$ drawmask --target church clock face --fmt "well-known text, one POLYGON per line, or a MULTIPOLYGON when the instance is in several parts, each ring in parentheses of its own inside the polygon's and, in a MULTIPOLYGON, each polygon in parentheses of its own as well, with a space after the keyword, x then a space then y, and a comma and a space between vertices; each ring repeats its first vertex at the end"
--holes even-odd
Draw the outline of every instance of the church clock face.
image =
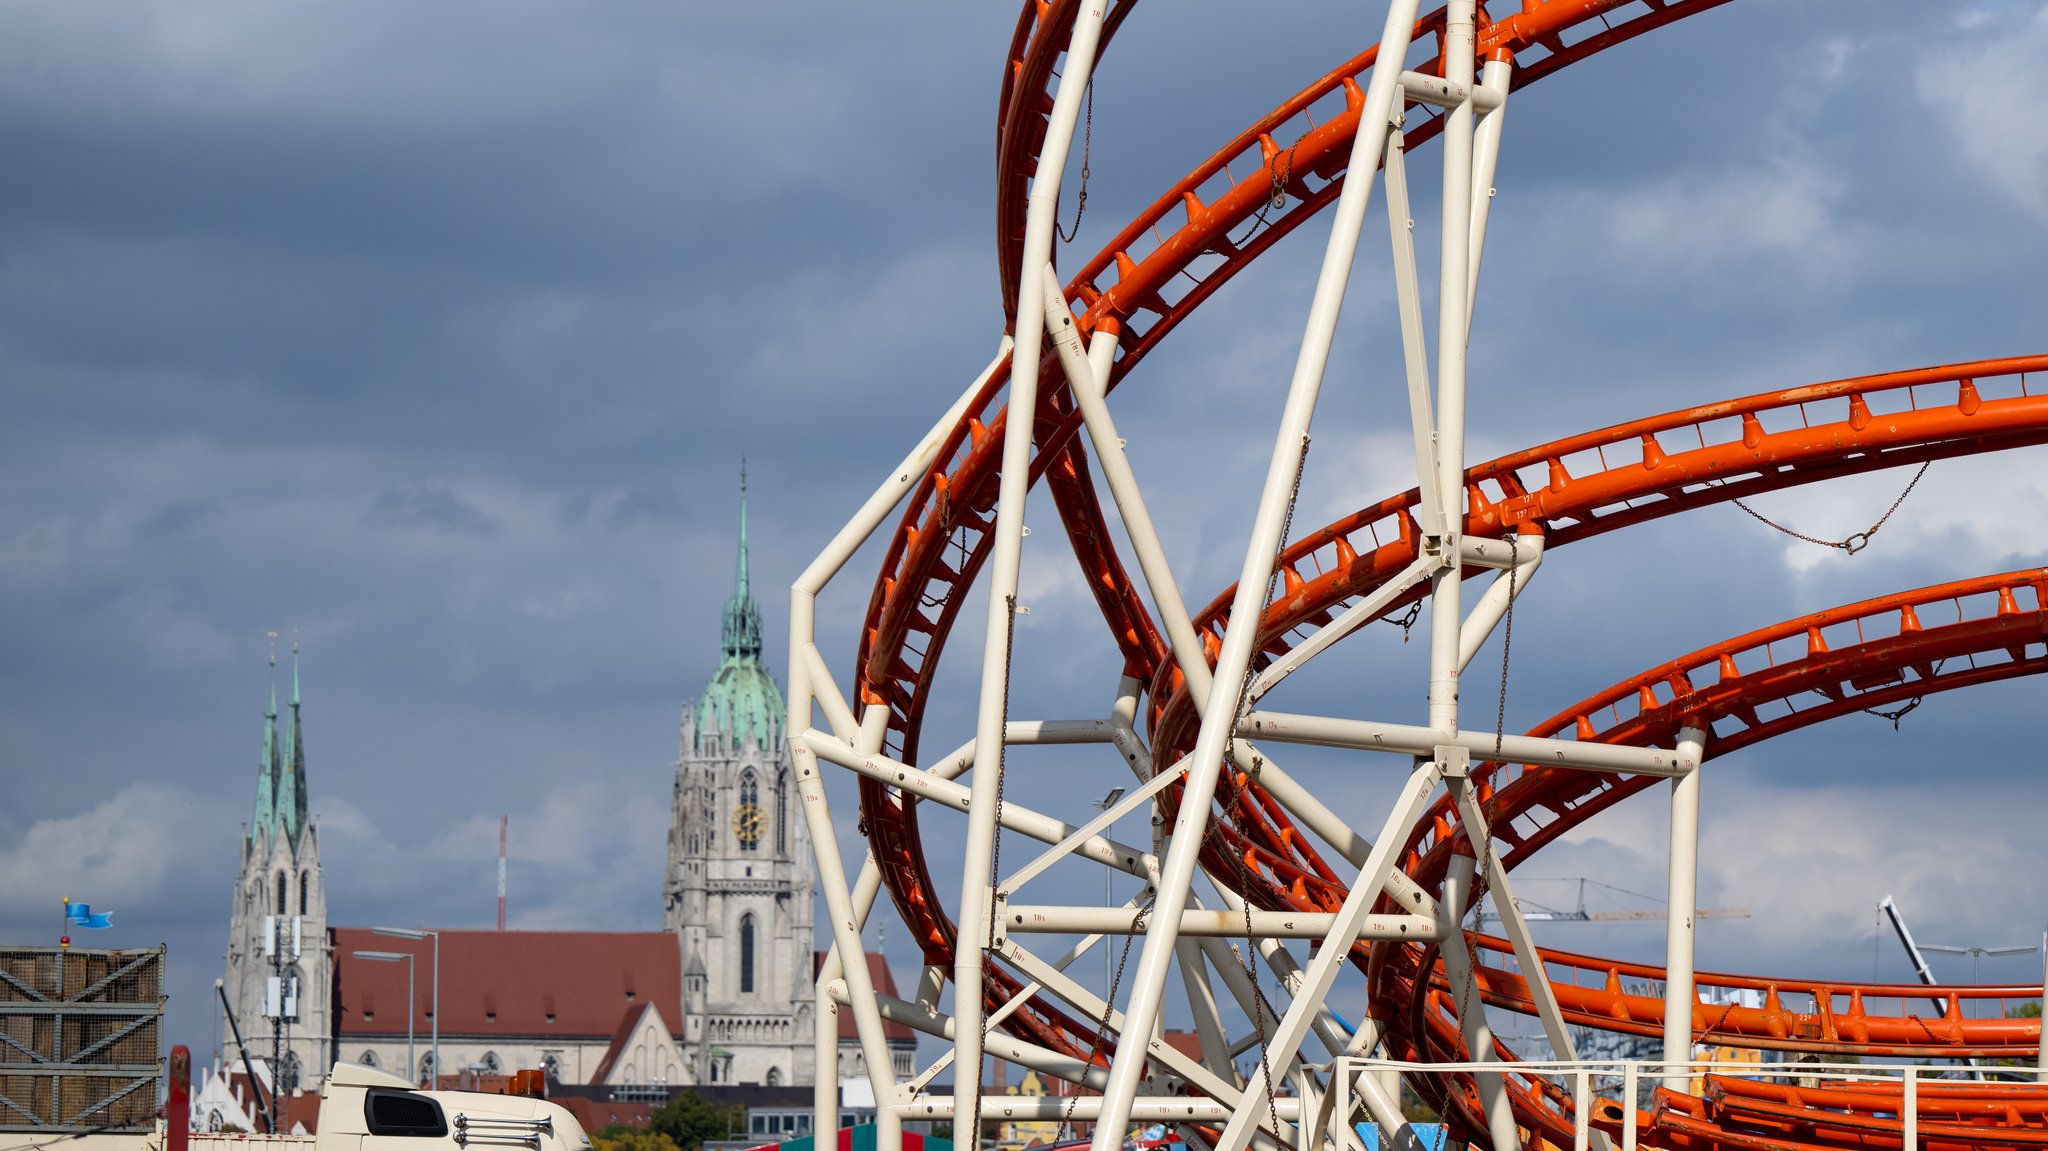
POLYGON ((762 837, 765 821, 762 811, 757 805, 750 803, 743 803, 733 812, 732 825, 735 836, 743 844, 751 846, 757 844, 762 837))

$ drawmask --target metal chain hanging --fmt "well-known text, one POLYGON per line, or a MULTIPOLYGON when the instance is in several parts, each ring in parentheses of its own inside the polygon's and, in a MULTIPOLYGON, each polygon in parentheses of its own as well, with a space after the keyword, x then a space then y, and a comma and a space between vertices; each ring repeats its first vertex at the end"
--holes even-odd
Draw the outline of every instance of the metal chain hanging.
POLYGON ((1071 230, 1062 230, 1056 214, 1054 222, 1056 234, 1063 243, 1071 243, 1077 235, 1085 210, 1088 197, 1087 187, 1090 175, 1090 156, 1092 148, 1092 124, 1094 79, 1092 75, 1085 88, 1086 98, 1084 138, 1084 147, 1077 201, 1077 211, 1071 230))
POLYGON ((1858 553, 1869 545, 1871 539, 1889 518, 1898 510, 1925 473, 1932 462, 1928 461, 1922 464, 1912 479, 1883 515, 1866 530, 1851 535, 1840 541, 1822 539, 1799 532, 1762 515, 1740 499, 1732 500, 1735 506, 1766 525, 1789 536, 1818 546, 1843 550, 1852 555, 1858 553))
MULTIPOLYGON (((1135 938, 1146 930, 1145 914, 1157 899, 1156 890, 1139 905, 1131 933, 1126 933, 1121 955, 1108 988, 1097 1034, 1091 1044, 1088 1062, 1092 1064, 1095 1058, 1105 1048, 1109 1029, 1109 1021, 1124 974, 1135 938)), ((1080 1097, 1078 1089, 1068 1097, 1054 1143, 1065 1142, 1071 1135, 1073 1112, 1080 1097)))
POLYGON ((1284 208, 1287 202, 1286 185, 1292 181, 1296 152, 1302 140, 1306 138, 1306 133, 1292 143, 1284 154, 1285 163, 1284 168, 1277 162, 1266 165, 1270 183, 1270 191, 1266 200, 1257 210, 1250 225, 1242 236, 1230 238, 1230 243, 1237 247, 1243 247, 1264 228, 1269 226, 1268 212, 1284 208))
MULTIPOLYGON (((1519 534, 1510 528, 1506 537, 1510 552, 1510 564, 1506 573, 1509 593, 1503 623, 1503 652, 1497 700, 1496 726, 1493 759, 1497 771, 1504 768, 1501 758, 1503 753, 1506 691, 1511 664, 1513 615, 1518 592, 1519 534)), ((1494 827, 1492 819, 1485 819, 1485 835, 1476 853, 1471 905, 1475 911, 1479 909, 1490 885, 1490 876, 1486 865, 1493 855, 1494 827)), ((1461 1025, 1471 1007, 1471 996, 1477 985, 1478 955, 1469 935, 1460 930, 1460 937, 1465 946, 1471 973, 1461 998, 1459 1017, 1461 1025)), ((1479 792, 1468 776, 1466 787, 1471 789, 1471 801, 1475 811, 1480 809, 1479 792)), ((1473 1060, 1484 1058, 1478 1052, 1467 1052, 1473 1060)))

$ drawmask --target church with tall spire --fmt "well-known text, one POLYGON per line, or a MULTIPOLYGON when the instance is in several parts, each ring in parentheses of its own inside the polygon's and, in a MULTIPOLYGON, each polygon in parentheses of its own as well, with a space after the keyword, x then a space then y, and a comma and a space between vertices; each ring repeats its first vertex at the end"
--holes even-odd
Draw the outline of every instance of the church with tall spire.
MULTIPOLYGON (((277 1064, 284 1086, 316 1087, 332 1060, 331 1017, 332 962, 317 828, 309 821, 305 747, 301 717, 298 641, 293 637, 289 715, 280 740, 275 636, 272 632, 269 695, 257 768, 254 808, 243 832, 239 872, 234 889, 223 986, 250 1056, 277 1064)), ((226 1019, 221 1024, 223 1050, 233 1050, 226 1019)))
POLYGON ((741 472, 738 546, 733 591, 723 610, 720 665, 696 699, 682 706, 664 889, 665 926, 680 937, 684 979, 683 1039, 694 1083, 802 1084, 812 1082, 813 1066, 812 859, 807 827, 793 807, 796 791, 786 742, 784 699, 763 658, 762 614, 751 593, 744 465, 741 472))
MULTIPOLYGON (((750 1136, 807 1132, 816 1064, 812 852, 787 745, 785 701, 764 655, 764 617, 751 589, 745 470, 742 466, 732 591, 723 608, 716 669, 681 709, 660 931, 490 930, 448 927, 414 931, 328 924, 315 825, 310 823, 295 641, 289 714, 280 719, 274 649, 252 816, 243 831, 224 986, 250 1056, 268 1064, 275 1046, 284 1084, 313 1088, 337 1060, 392 1071, 416 1082, 457 1086, 461 1072, 540 1068, 554 1088, 617 1101, 659 1102, 683 1087, 731 1089, 750 1101, 750 1136)), ((867 1065, 849 1013, 840 1015, 836 1030, 842 1080, 864 1077, 867 1065)), ((887 1040, 897 1075, 908 1075, 917 1040, 908 1027, 892 1022, 887 1040)), ((880 954, 868 956, 878 994, 896 996, 896 984, 880 954)), ((237 1058, 223 1021, 223 1053, 237 1058)))

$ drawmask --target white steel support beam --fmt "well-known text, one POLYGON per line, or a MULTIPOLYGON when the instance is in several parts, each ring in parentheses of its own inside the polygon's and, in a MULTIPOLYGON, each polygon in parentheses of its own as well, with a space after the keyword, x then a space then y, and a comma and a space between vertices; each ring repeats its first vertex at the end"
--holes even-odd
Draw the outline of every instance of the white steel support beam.
MULTIPOLYGON (((1477 754, 1492 755, 1496 742, 1495 732, 1435 730, 1409 725, 1254 710, 1243 717, 1240 727, 1242 735, 1276 741, 1411 755, 1426 754, 1435 746, 1455 746, 1477 754)), ((1663 749, 1503 734, 1498 740, 1503 759, 1512 763, 1669 777, 1687 775, 1696 765, 1682 748, 1663 749)))
MULTIPOLYGON (((1442 776, 1442 768, 1432 761, 1418 764, 1394 803, 1365 867, 1355 880, 1338 914, 1338 922, 1329 939, 1314 955, 1301 987, 1268 1042, 1268 1063, 1284 1066, 1293 1060, 1334 983, 1340 965, 1348 961, 1349 949, 1335 942, 1353 937, 1378 897, 1394 864, 1394 854, 1401 847, 1442 776)), ((1269 1087, 1260 1076, 1247 1087, 1245 1104, 1222 1134, 1215 1151, 1242 1151, 1269 1087)))
MULTIPOLYGON (((1473 956, 1460 922, 1472 895, 1476 860, 1466 855, 1454 855, 1447 870, 1438 915, 1447 939, 1439 951, 1456 1008, 1468 1059, 1476 1063, 1493 1063, 1493 1036, 1485 1016, 1483 998, 1477 988, 1473 956)), ((1503 1079, 1499 1073, 1474 1072, 1474 1078, 1495 1151, 1519 1151, 1520 1141, 1503 1079)), ((1449 781, 1454 790, 1468 783, 1461 778, 1449 781)))
POLYGON ((1520 562, 1500 572, 1475 604, 1461 627, 1458 666, 1462 672, 1490 636, 1513 602, 1521 596, 1541 564, 1543 553, 1543 537, 1539 535, 1518 536, 1513 547, 1520 556, 1520 562))
MULTIPOLYGON (((986 1054, 1071 1082, 1098 1089, 1107 1074, 1100 1068, 1083 1060, 992 1030, 987 1039, 986 1054)), ((937 1038, 952 1039, 957 1027, 957 1019, 953 1016, 924 1010, 917 1005, 890 996, 880 996, 877 1001, 878 1014, 883 1018, 937 1038)), ((836 999, 844 1003, 849 997, 844 981, 837 981, 829 988, 836 999)))
POLYGON ((1228 1043, 1218 1003, 1208 977, 1205 957, 1198 940, 1184 939, 1177 944, 1176 957, 1198 1040, 1204 1066, 1220 1077, 1235 1081, 1235 1071, 1225 1053, 1228 1043))
MULTIPOLYGON (((1413 232, 1414 222, 1405 169, 1405 138, 1399 130, 1402 115, 1397 107, 1384 161, 1384 177, 1397 312, 1400 327, 1418 485, 1418 524, 1424 536, 1441 537, 1450 530, 1437 478, 1439 467, 1430 394, 1430 369, 1413 232)), ((1402 589, 1435 568, 1435 557, 1419 557, 1409 572, 1403 572, 1402 589)), ((1378 615, 1377 611, 1351 625, 1357 627, 1378 615)))
MULTIPOLYGON (((1083 1013, 1099 1020, 1107 1013, 1110 1033, 1118 1037, 1118 1052, 1133 1048, 1144 1053, 1147 1059, 1163 1068, 1166 1074, 1210 1097, 1227 1103, 1247 1099, 1236 1083, 1210 1071, 1204 1063, 1190 1057, 1156 1035, 1135 1029, 1125 1014, 1120 1013, 1093 993, 1013 941, 1005 941, 1000 952, 1028 978, 1044 985, 1051 993, 1083 1013)), ((1262 1105, 1255 1119, 1262 1122, 1261 1129, 1271 1137, 1270 1114, 1262 1105)), ((1184 1093, 1175 1089, 1167 1094, 1179 1095, 1184 1093)))
POLYGON ((2048 931, 2044 931, 2042 939, 2042 951, 2044 963, 2044 987, 2043 1010, 2040 1017, 2043 1021, 2036 1059, 2036 1082, 2048 1083, 2048 931))
POLYGON ((1338 641, 1377 618, 1403 594, 1431 573, 1437 561, 1419 557, 1400 573, 1336 616, 1277 659, 1254 678, 1248 696, 1249 701, 1256 702, 1286 677, 1338 641))
MULTIPOLYGON (((1278 938, 1264 937, 1256 940, 1255 957, 1265 965, 1291 999, 1299 997, 1305 975, 1290 952, 1278 938)), ((1328 1053, 1334 1057, 1347 1054, 1351 1038, 1346 1028, 1326 1006, 1318 1006, 1312 1021, 1312 1031, 1328 1053)), ((1224 884, 1216 883, 1216 887, 1226 906, 1241 917, 1246 907, 1242 897, 1224 884)), ((1261 1010, 1260 1019, 1270 1018, 1270 1012, 1261 1010)), ((1259 1026, 1263 1030, 1267 1025, 1261 1022, 1259 1026)))
POLYGON ((1560 1010, 1549 977, 1511 887, 1508 874, 1469 782, 1452 786, 1451 792, 1470 843, 1486 847, 1483 865, 1489 891, 1495 903, 1504 932, 1508 937, 1555 1059, 1568 1061, 1577 1060, 1575 1045, 1560 1010))
MULTIPOLYGON (((1301 467, 1311 421, 1357 247, 1357 241, 1388 131, 1387 116, 1399 95, 1399 72, 1392 65, 1372 72, 1347 168, 1354 178, 1346 179, 1334 209, 1330 236, 1238 580, 1228 628, 1223 640, 1159 886, 1158 913, 1146 938, 1130 999, 1128 1035, 1150 1035, 1158 1023, 1174 955, 1180 913, 1186 909, 1226 749, 1234 736, 1237 702, 1255 648, 1269 585, 1301 467)), ((1136 1044, 1124 1044, 1115 1055, 1100 1122, 1092 1138, 1093 1151, 1119 1151, 1146 1058, 1136 1044)), ((1397 64, 1406 56, 1417 0, 1392 0, 1380 43, 1381 58, 1397 64)), ((1045 257, 1026 253, 1026 266, 1045 257)))
POLYGON ((1210 695, 1210 668, 1106 402, 1104 390, 1116 338, 1106 330, 1095 333, 1087 352, 1082 347, 1075 319, 1055 279, 1049 275, 1044 280, 1044 305, 1048 332, 1083 417, 1084 426, 1137 559, 1140 572, 1153 599, 1156 616, 1193 700, 1206 702, 1210 695))
MULTIPOLYGON (((812 843, 820 893, 824 896, 836 951, 841 957, 845 978, 852 990, 857 1033, 878 1101, 896 1102, 897 1086, 880 1018, 873 1005, 874 985, 865 958, 849 963, 843 961, 850 956, 865 956, 860 937, 865 914, 856 908, 853 891, 849 887, 817 757, 797 740, 790 740, 790 752, 803 814, 812 843)), ((802 665, 792 660, 788 723, 809 723, 812 704, 802 665)), ((799 591, 792 596, 792 635, 811 635, 813 598, 799 591)), ((831 1130, 838 1129, 835 1099, 831 1130)), ((880 1151, 900 1151, 900 1146, 880 1151)))
POLYGON ((1175 782, 1177 775, 1172 773, 1158 775, 1085 823, 1021 868, 1000 880, 1001 890, 1013 897, 1024 885, 1058 861, 1074 853, 1075 849, 1092 840, 1117 821, 1142 806, 1148 806, 1152 797, 1175 782))
MULTIPOLYGON (((1664 1087, 1676 1091, 1687 1091, 1690 1076, 1685 1065, 1691 1060, 1695 995, 1694 964, 1701 771, 1697 768, 1671 781, 1665 1004, 1663 1035, 1664 1087)), ((1679 745, 1696 764, 1704 757, 1705 731, 1688 727, 1680 732, 1679 745)))
POLYGON ((1475 308, 1477 283, 1491 203, 1495 190, 1494 183, 1505 116, 1506 101, 1512 74, 1512 61, 1495 59, 1484 64, 1479 85, 1475 92, 1475 103, 1483 112, 1475 128, 1472 219, 1467 288, 1467 314, 1475 308))
MULTIPOLYGON (((1316 834, 1353 865, 1362 868, 1371 854, 1372 844, 1282 769, 1263 748, 1241 739, 1231 745, 1232 762, 1242 770, 1255 773, 1263 789, 1305 827, 1316 834)), ((1399 868, 1389 873, 1386 892, 1416 915, 1434 916, 1435 899, 1399 868)))
MULTIPOLYGON (((1458 562, 1464 522, 1463 499, 1467 343, 1469 336, 1468 288, 1472 192, 1473 108, 1467 98, 1445 112, 1440 144, 1443 160, 1439 282, 1435 428, 1436 483, 1445 519, 1440 535, 1424 539, 1424 553, 1434 550, 1443 564, 1434 575, 1430 605, 1429 727, 1446 732, 1458 731, 1458 654, 1461 611, 1462 576, 1458 562)), ((1448 0, 1441 41, 1444 80, 1469 90, 1474 80, 1475 0, 1448 0)))
MULTIPOLYGON (((815 598, 936 463, 939 451, 978 393, 1010 355, 1013 341, 1005 334, 992 361, 906 455, 798 578, 791 590, 790 640, 791 666, 786 730, 800 730, 811 725, 815 693, 805 652, 815 642, 815 598)), ((858 890, 866 888, 871 870, 878 887, 880 874, 870 859, 855 890, 847 889, 840 869, 837 891, 821 866, 818 886, 826 901, 835 939, 828 953, 825 973, 835 973, 845 950, 857 950, 867 908, 859 906, 858 890)), ((813 1100, 815 1133, 838 1130, 836 1023, 827 1026, 822 978, 818 993, 817 1034, 831 1039, 814 1045, 819 1081, 813 1100)), ((799 783, 807 824, 821 820, 829 827, 830 817, 821 777, 810 790, 800 772, 799 783)), ((864 1057, 873 1060, 864 1030, 862 1036, 864 1057)), ((869 1022, 857 1011, 856 1028, 866 1029, 869 1022)), ((882 1151, 900 1151, 900 1137, 894 1145, 885 1144, 882 1151)), ((879 1016, 873 1020, 876 1039, 881 1039, 879 1016)), ((813 834, 813 844, 821 851, 826 844, 813 834)), ((863 961, 859 978, 869 982, 863 961)), ((884 1087, 877 1081, 878 1101, 884 1087)))
MULTIPOLYGON (((981 1115, 984 1120, 1048 1122, 1065 1119, 1092 1121, 1099 1117, 1102 1105, 1101 1098, 1000 1096, 983 1099, 981 1115)), ((1213 1100, 1156 1098, 1134 1104, 1132 1120, 1147 1122, 1182 1121, 1214 1125, 1230 1117, 1230 1106, 1213 1100)), ((945 1118, 955 1114, 951 1099, 925 1098, 901 1105, 901 1114, 909 1120, 945 1118)), ((1295 1120, 1303 1110, 1301 1099, 1279 1100, 1278 1111, 1283 1120, 1295 1120)))
MULTIPOLYGON (((864 756, 829 736, 813 729, 791 736, 792 749, 801 745, 807 753, 898 788, 910 795, 972 814, 980 799, 964 785, 877 754, 864 756)), ((1150 881, 1158 877, 1157 862, 1152 853, 1094 834, 1073 847, 1073 853, 1150 881)), ((1001 826, 1048 844, 1059 844, 1079 830, 1074 826, 1007 799, 1001 806, 1001 826)), ((981 935, 989 934, 988 905, 984 904, 981 935)), ((985 809, 993 821, 996 807, 992 800, 985 809)))
MULTIPOLYGON (((974 805, 968 811, 954 960, 955 1006, 961 1023, 956 1035, 954 1146, 970 1151, 979 1146, 978 1128, 972 1117, 981 1089, 984 965, 993 897, 992 872, 1005 721, 1030 459, 1037 404, 1043 325, 1034 317, 1016 325, 992 553, 988 565, 989 594, 975 738, 978 765, 973 782, 974 805)), ((1023 259, 1017 294, 1021 316, 1032 317, 1045 266, 1051 258, 1064 168, 1096 57, 1107 0, 1084 0, 1077 14, 1029 196, 1023 259)))
MULTIPOLYGON (((1574 1063, 1579 1057, 1568 1025, 1564 1020, 1546 969, 1510 883, 1509 876, 1469 782, 1450 789, 1470 843, 1486 845, 1485 859, 1480 864, 1487 877, 1488 890, 1494 899, 1503 929, 1512 946, 1521 973, 1555 1059, 1574 1063)), ((1592 1145, 1599 1151, 1610 1151, 1611 1144, 1604 1132, 1591 1132, 1592 1145)))
MULTIPOLYGON (((1084 906, 1005 904, 998 928, 1005 934, 1141 934, 1152 914, 1148 910, 1084 906)), ((1190 909, 1182 912, 1179 934, 1194 936, 1241 937, 1248 932, 1260 939, 1330 939, 1338 919, 1335 913, 1254 910, 1247 913, 1190 909)), ((1436 941, 1438 930, 1435 920, 1417 915, 1367 915, 1355 940, 1436 941)))

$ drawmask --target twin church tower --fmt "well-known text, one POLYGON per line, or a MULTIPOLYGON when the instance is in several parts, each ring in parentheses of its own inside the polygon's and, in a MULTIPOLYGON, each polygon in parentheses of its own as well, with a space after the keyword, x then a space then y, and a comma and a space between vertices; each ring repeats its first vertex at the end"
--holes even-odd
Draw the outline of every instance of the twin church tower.
MULTIPOLYGON (((447 1073, 472 1065, 543 1066, 563 1082, 659 1081, 669 1084, 809 1084, 813 1070, 813 858, 785 744, 785 701, 763 658, 762 614, 750 591, 744 472, 734 590, 724 609, 719 667, 699 696, 682 707, 663 891, 664 931, 611 933, 443 931, 440 937, 440 1044, 447 1073), (616 977, 592 961, 592 936, 601 951, 635 956, 636 971, 652 955, 660 971, 627 976, 662 984, 581 1014, 556 1006, 589 997, 591 983, 616 977), (509 1008, 495 1003, 470 1026, 462 1010, 467 981, 493 983, 497 999, 533 998, 536 1035, 519 1035, 509 1008), (515 972, 503 971, 513 954, 525 957, 515 972), (611 1051, 631 1032, 632 1052, 611 1051)), ((285 1084, 313 1088, 337 1059, 376 1065, 404 1048, 404 1014, 380 1013, 399 1021, 395 1047, 377 1042, 390 1025, 374 1020, 370 998, 382 973, 353 951, 365 929, 329 926, 316 827, 308 818, 297 643, 293 642, 289 715, 280 736, 275 655, 252 816, 244 832, 223 983, 249 1055, 267 1062, 275 1055, 285 1084)), ((418 1036, 427 1036, 425 951, 421 952, 418 1036)), ((433 1070, 427 1058, 414 1056, 420 1080, 433 1070)), ((223 1020, 223 1051, 235 1055, 223 1020)))

